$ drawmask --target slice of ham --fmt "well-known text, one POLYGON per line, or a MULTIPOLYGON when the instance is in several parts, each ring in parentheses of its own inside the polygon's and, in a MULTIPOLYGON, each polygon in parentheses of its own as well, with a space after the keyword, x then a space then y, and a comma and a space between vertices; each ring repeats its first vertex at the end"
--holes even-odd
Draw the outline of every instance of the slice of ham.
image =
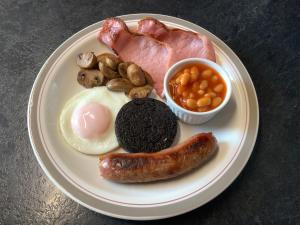
POLYGON ((214 49, 212 43, 206 36, 202 35, 192 32, 179 29, 171 29, 167 28, 164 24, 157 20, 153 18, 146 18, 139 21, 138 26, 136 32, 141 34, 150 36, 160 41, 168 44, 174 50, 175 58, 174 60, 177 61, 187 58, 195 57, 204 58, 211 60, 215 62, 216 60, 214 49))
POLYGON ((99 41, 103 43, 115 51, 123 61, 127 61, 134 62, 151 75, 154 81, 154 87, 157 93, 161 96, 163 91, 163 82, 164 76, 170 65, 171 65, 175 62, 174 58, 173 49, 167 44, 159 41, 151 37, 142 35, 135 34, 129 31, 128 27, 121 19, 115 18, 110 18, 105 20, 102 29, 99 31, 98 36, 99 41))

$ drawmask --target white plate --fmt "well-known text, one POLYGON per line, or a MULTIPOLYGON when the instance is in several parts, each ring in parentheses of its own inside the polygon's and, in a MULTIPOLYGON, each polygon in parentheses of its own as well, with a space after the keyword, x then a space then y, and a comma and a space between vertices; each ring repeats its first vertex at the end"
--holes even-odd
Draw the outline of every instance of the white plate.
POLYGON ((231 99, 226 108, 211 121, 201 126, 192 126, 180 124, 180 140, 185 139, 193 134, 203 131, 212 131, 218 139, 220 148, 216 157, 204 166, 190 173, 175 179, 160 182, 144 184, 133 184, 129 185, 112 183, 101 178, 98 172, 98 157, 81 154, 67 145, 61 136, 58 127, 58 118, 63 106, 67 100, 83 88, 77 83, 76 76, 78 69, 75 62, 75 57, 79 52, 92 51, 98 53, 109 50, 96 40, 96 34, 102 23, 98 22, 82 30, 71 37, 60 46, 46 61, 38 75, 33 86, 28 107, 28 127, 30 139, 34 152, 39 163, 49 178, 67 195, 77 202, 95 211, 114 217, 137 220, 146 220, 170 217, 189 211, 204 204, 218 195, 236 178, 246 163, 253 149, 256 139, 258 128, 259 117, 256 93, 249 75, 241 62, 231 49, 215 36, 201 27, 181 19, 163 15, 138 14, 122 16, 121 17, 130 27, 135 26, 138 20, 146 16, 153 16, 169 26, 195 31, 207 35, 214 43, 218 62, 230 75, 233 90, 231 99))

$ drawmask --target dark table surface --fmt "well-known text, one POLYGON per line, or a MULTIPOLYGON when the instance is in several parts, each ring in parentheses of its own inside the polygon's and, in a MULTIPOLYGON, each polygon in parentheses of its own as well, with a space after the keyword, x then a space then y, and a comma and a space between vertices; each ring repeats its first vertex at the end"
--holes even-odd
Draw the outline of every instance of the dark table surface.
POLYGON ((2 68, 0 87, 1 104, 0 109, 0 224, 104 224, 108 225, 151 224, 187 224, 191 225, 206 224, 300 224, 300 137, 299 120, 300 107, 299 103, 300 83, 300 2, 296 0, 273 1, 269 0, 239 0, 199 1, 193 0, 185 1, 157 1, 153 0, 125 1, 119 0, 59 1, 1 0, 0 5, 0 60, 2 68), (111 218, 91 211, 73 201, 57 189, 50 181, 43 172, 34 156, 27 133, 26 117, 27 103, 32 85, 39 70, 49 55, 67 38, 81 29, 106 17, 141 12, 159 13, 179 17, 195 23, 207 29, 219 37, 235 51, 247 68, 255 85, 260 106, 260 127, 257 142, 250 160, 240 175, 229 188, 216 198, 207 204, 186 214, 164 220, 148 222, 127 221, 111 218), (47 204, 45 200, 50 197, 54 200, 47 204))

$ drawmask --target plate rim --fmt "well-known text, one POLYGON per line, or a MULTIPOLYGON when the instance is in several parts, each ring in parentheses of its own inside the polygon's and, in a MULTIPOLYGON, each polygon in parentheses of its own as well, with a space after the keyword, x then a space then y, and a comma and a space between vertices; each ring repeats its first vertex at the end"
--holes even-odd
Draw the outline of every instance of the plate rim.
MULTIPOLYGON (((35 155, 39 163, 43 170, 49 178, 62 192, 75 201, 94 211, 107 215, 123 219, 140 220, 148 220, 165 218, 181 214, 205 204, 223 192, 237 177, 243 169, 248 161, 253 150, 256 142, 259 125, 259 107, 255 88, 248 72, 243 64, 236 54, 222 41, 204 28, 183 19, 166 15, 142 13, 140 14, 130 14, 121 16, 117 16, 125 20, 136 20, 146 16, 151 16, 177 24, 180 20, 182 26, 187 26, 192 29, 194 28, 203 29, 212 36, 214 37, 219 46, 226 50, 226 54, 231 53, 230 59, 234 58, 234 63, 238 70, 242 70, 249 83, 248 88, 245 84, 246 93, 249 102, 249 89, 252 89, 253 98, 252 99, 255 106, 255 112, 257 119, 256 123, 254 125, 255 128, 253 138, 249 147, 249 150, 242 163, 235 171, 235 174, 230 176, 227 180, 226 184, 215 193, 210 196, 209 199, 192 208, 185 209, 181 209, 179 213, 175 213, 168 215, 144 216, 131 216, 121 215, 113 213, 93 207, 80 200, 79 198, 70 193, 56 180, 48 169, 41 157, 34 141, 35 137, 33 136, 32 125, 32 121, 36 118, 31 118, 32 116, 33 99, 35 95, 41 93, 36 93, 36 89, 38 89, 38 85, 41 81, 41 77, 44 71, 47 67, 51 67, 50 61, 55 59, 57 54, 59 56, 64 50, 72 44, 73 40, 85 34, 89 30, 103 22, 101 21, 97 22, 77 32, 62 43, 47 59, 40 70, 34 82, 30 95, 27 113, 27 122, 30 141, 35 155)), ((220 178, 221 179, 226 173, 223 173, 220 178)), ((242 81, 245 83, 244 76, 242 81)), ((253 110, 249 108, 249 112, 253 110)), ((188 200, 187 198, 182 201, 188 200)), ((252 121, 249 119, 249 123, 252 121)), ((238 157, 240 153, 236 156, 238 157)))

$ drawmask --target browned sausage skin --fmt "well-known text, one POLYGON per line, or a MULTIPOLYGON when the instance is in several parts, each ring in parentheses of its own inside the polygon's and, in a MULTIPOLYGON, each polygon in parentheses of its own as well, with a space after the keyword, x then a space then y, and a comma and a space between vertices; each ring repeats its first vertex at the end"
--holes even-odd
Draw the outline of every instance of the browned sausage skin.
POLYGON ((168 179, 180 175, 198 167, 210 159, 216 154, 218 147, 216 138, 210 133, 200 133, 177 145, 155 153, 111 153, 99 157, 100 164, 99 166, 101 175, 105 178, 114 182, 127 183, 137 183, 154 181, 168 179))

